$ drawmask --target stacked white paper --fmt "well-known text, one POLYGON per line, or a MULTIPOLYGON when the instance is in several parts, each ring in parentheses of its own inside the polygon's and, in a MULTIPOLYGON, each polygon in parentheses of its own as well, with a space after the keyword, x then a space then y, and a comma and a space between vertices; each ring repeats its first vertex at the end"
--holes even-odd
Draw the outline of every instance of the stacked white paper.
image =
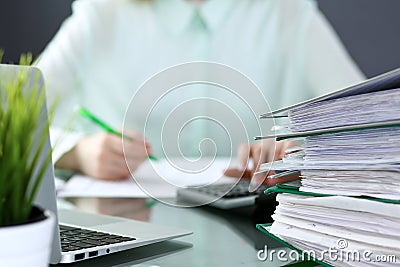
POLYGON ((290 123, 289 127, 291 131, 298 132, 335 127, 338 126, 344 126, 387 121, 399 119, 400 115, 400 89, 393 89, 346 97, 325 101, 315 102, 289 110, 289 115, 290 123))
MULTIPOLYGON (((296 149, 301 151, 289 154, 280 161, 265 164, 261 166, 261 170, 296 170, 301 172, 302 184, 301 191, 336 195, 359 196, 365 196, 395 200, 400 200, 400 126, 372 128, 350 131, 345 131, 306 136, 300 140, 300 144, 296 149)), ((378 92, 380 97, 384 96, 396 99, 400 93, 399 89, 378 92), (397 94, 389 94, 393 91, 397 94)), ((396 111, 390 118, 394 119, 400 119, 400 111, 396 111)), ((352 102, 357 103, 355 109, 360 111, 358 102, 353 100, 358 96, 351 96, 352 102)), ((318 119, 309 117, 310 122, 318 119)), ((365 96, 361 94, 360 98, 364 100, 365 96)), ((392 108, 398 109, 400 105, 392 108)), ((376 119, 375 115, 369 115, 376 119)), ((335 127, 344 125, 332 125, 335 127)), ((315 114, 316 118, 320 114, 315 114)))
POLYGON ((400 200, 400 176, 398 172, 392 171, 370 170, 369 171, 337 170, 322 171, 316 170, 306 170, 301 172, 301 184, 300 191, 332 195, 357 196, 365 196, 384 199, 396 200, 400 200))
MULTIPOLYGON (((288 150, 288 154, 282 160, 263 164, 260 171, 278 170, 285 171, 300 171, 301 185, 298 192, 293 189, 292 194, 278 194, 277 200, 279 204, 273 216, 274 222, 269 231, 300 250, 316 252, 316 258, 335 266, 398 266, 400 260, 400 69, 355 86, 335 92, 317 99, 272 112, 272 116, 288 111, 289 124, 275 128, 280 130, 287 129, 291 132, 276 134, 279 140, 286 139, 298 142, 298 147, 288 150), (333 258, 325 252, 333 248, 343 252, 357 250, 363 258, 356 259, 333 258), (365 257, 365 253, 370 251, 373 253, 365 257)), ((269 114, 263 114, 262 118, 268 118, 269 114)), ((270 138, 268 137, 256 137, 256 139, 270 138)), ((284 177, 285 173, 276 175, 284 177)))
POLYGON ((334 266, 398 266, 400 259, 400 205, 383 203, 375 201, 340 196, 324 197, 317 197, 288 194, 279 194, 277 198, 279 204, 273 216, 274 222, 269 231, 299 249, 308 252, 315 253, 315 257, 334 266), (350 255, 349 259, 336 260, 340 255, 350 255), (376 262, 377 258, 391 259, 386 262, 376 262), (325 251, 334 251, 331 255, 325 251))

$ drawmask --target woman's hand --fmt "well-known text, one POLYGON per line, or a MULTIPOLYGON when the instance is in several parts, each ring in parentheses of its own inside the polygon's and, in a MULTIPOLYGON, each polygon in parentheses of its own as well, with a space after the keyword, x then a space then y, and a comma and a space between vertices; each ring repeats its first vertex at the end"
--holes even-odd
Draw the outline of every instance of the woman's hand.
POLYGON ((126 135, 131 139, 125 138, 124 145, 122 138, 108 133, 103 133, 90 136, 84 138, 70 151, 63 156, 56 164, 57 168, 71 169, 96 178, 107 180, 119 180, 128 178, 130 175, 130 170, 133 171, 145 160, 151 152, 149 144, 144 139, 141 134, 134 132, 130 132, 126 135))
POLYGON ((263 182, 267 182, 268 185, 272 186, 277 182, 281 182, 281 180, 277 180, 269 181, 271 180, 264 181, 267 176, 273 174, 273 171, 256 174, 254 173, 258 171, 261 164, 268 162, 279 160, 283 158, 285 154, 285 150, 297 144, 293 142, 281 141, 276 142, 275 140, 270 139, 251 144, 243 144, 239 147, 238 152, 238 160, 239 168, 232 168, 225 170, 224 175, 233 177, 242 178, 247 178, 251 179, 251 185, 255 186, 259 185, 263 182), (253 163, 251 168, 248 166, 251 159, 253 163))

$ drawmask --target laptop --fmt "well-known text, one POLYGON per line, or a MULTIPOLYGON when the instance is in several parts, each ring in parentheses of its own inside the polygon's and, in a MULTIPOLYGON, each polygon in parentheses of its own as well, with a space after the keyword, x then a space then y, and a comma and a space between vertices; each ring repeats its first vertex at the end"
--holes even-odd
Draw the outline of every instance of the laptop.
MULTIPOLYGON (((42 183, 35 201, 36 204, 44 209, 50 210, 56 215, 57 223, 54 229, 54 236, 50 261, 51 264, 64 263, 70 263, 113 253, 175 238, 191 234, 192 232, 185 230, 161 226, 133 220, 103 215, 85 213, 77 210, 57 210, 53 165, 51 161, 46 170, 42 183)), ((40 81, 40 87, 43 89, 44 82, 40 70, 34 67, 9 65, 0 64, 0 79, 5 80, 14 78, 16 73, 22 71, 27 73, 32 81, 40 81)), ((42 134, 48 132, 46 125, 48 121, 46 106, 42 109, 40 125, 35 139, 39 140, 42 134)), ((47 138, 44 151, 41 159, 43 163, 44 157, 50 150, 50 140, 47 138)), ((27 84, 26 89, 29 90, 31 85, 27 84)))

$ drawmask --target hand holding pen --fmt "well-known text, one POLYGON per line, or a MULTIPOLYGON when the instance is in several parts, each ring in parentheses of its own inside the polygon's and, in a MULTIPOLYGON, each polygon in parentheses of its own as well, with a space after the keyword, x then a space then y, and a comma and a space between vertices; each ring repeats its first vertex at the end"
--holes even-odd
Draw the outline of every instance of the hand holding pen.
POLYGON ((151 148, 148 142, 144 140, 143 136, 139 133, 133 131, 124 133, 123 140, 120 132, 115 130, 101 120, 85 109, 81 108, 78 113, 101 127, 106 132, 82 138, 72 150, 64 155, 57 163, 56 166, 74 170, 93 177, 106 180, 119 180, 128 178, 131 174, 130 171, 134 171, 142 162, 149 158, 156 159, 151 154, 151 148))
MULTIPOLYGON (((86 108, 81 107, 79 110, 79 114, 86 118, 87 118, 99 126, 104 130, 109 133, 113 134, 120 137, 121 138, 123 137, 122 133, 114 129, 106 123, 87 110, 86 108)), ((148 156, 150 160, 156 161, 158 159, 157 158, 150 154, 148 156)), ((125 138, 130 141, 134 141, 134 139, 132 136, 126 135, 125 138)), ((140 140, 142 138, 141 136, 140 140)))

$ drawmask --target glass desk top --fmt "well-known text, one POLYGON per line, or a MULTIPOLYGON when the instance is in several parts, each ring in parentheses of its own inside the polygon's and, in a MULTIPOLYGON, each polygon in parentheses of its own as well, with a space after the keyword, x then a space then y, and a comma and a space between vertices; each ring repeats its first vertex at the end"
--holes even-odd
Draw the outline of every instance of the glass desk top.
POLYGON ((255 228, 255 223, 265 223, 271 220, 268 214, 273 209, 264 206, 240 208, 227 211, 208 207, 186 208, 180 208, 144 199, 106 198, 81 198, 67 200, 77 208, 85 211, 128 218, 168 226, 182 228, 193 231, 191 235, 169 241, 162 242, 80 262, 61 266, 157 266, 283 266, 290 262, 280 261, 275 257, 272 262, 269 258, 263 261, 258 258, 258 252, 267 246, 269 250, 287 249, 255 228))

